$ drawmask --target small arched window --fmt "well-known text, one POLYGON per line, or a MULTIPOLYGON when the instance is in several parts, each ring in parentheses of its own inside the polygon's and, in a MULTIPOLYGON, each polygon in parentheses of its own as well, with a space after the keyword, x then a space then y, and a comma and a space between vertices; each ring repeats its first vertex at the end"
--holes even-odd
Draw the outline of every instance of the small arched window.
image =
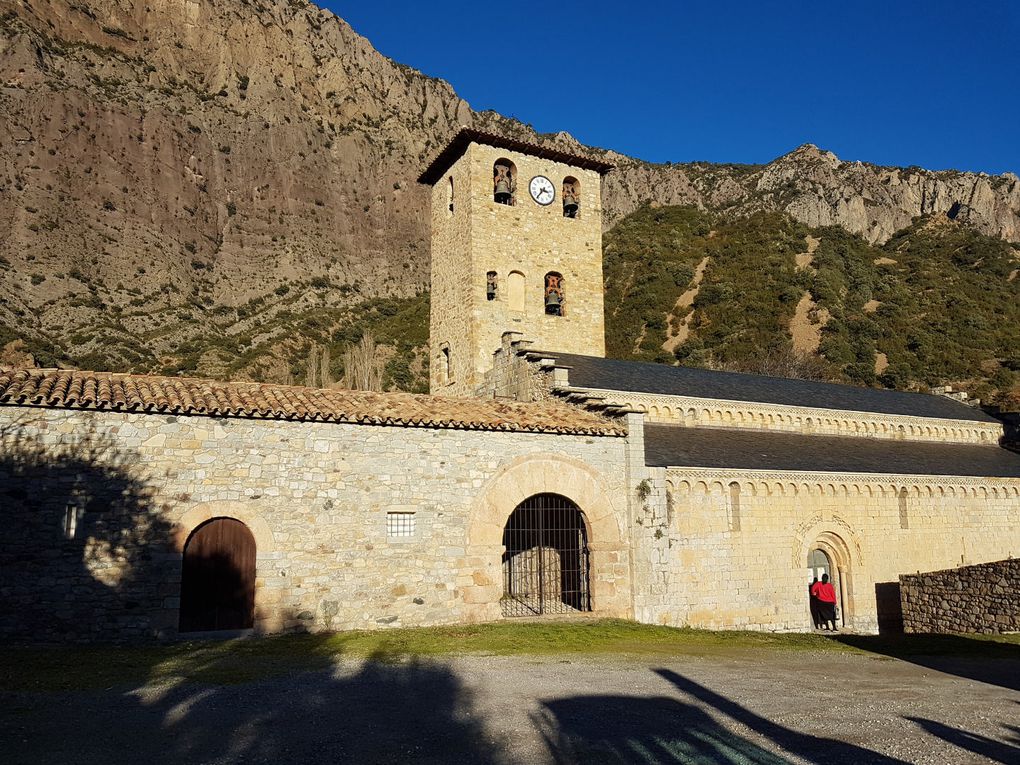
POLYGON ((561 196, 563 203, 563 217, 576 218, 579 212, 580 198, 580 184, 578 180, 571 176, 567 176, 563 182, 561 196))
POLYGON ((507 284, 509 310, 519 312, 525 311, 525 277, 523 273, 518 271, 513 271, 508 275, 507 284))
POLYGON ((496 160, 493 166, 494 201, 500 204, 509 205, 515 205, 515 198, 517 174, 516 166, 508 159, 503 158, 496 160))
POLYGON ((562 275, 555 272, 548 272, 545 277, 544 303, 545 307, 545 313, 548 315, 563 316, 565 312, 565 295, 562 275))
POLYGON ((486 275, 486 296, 487 300, 492 301, 496 299, 498 287, 498 277, 496 271, 489 271, 486 275))
POLYGON ((453 214, 454 210, 454 180, 451 175, 448 180, 447 195, 448 207, 449 213, 453 214))
POLYGON ((452 382, 452 372, 450 348, 448 343, 443 343, 440 348, 439 363, 440 382, 444 385, 448 384, 452 382))

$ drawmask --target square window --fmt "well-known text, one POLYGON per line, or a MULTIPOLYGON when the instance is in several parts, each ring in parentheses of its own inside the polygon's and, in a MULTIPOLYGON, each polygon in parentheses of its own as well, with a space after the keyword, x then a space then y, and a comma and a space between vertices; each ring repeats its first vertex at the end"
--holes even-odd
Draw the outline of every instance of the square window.
POLYGON ((415 513, 411 512, 389 512, 387 515, 387 536, 394 538, 406 538, 414 536, 416 527, 415 517, 415 513))

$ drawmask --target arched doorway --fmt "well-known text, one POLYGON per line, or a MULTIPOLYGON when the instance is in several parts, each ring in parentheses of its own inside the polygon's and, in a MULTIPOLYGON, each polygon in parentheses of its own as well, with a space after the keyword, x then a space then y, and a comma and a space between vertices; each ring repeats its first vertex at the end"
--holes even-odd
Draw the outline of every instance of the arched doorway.
POLYGON ((518 505, 505 524, 503 536, 503 593, 500 603, 503 616, 528 616, 548 614, 566 614, 591 610, 589 586, 589 555, 587 527, 580 509, 571 501, 559 495, 546 493, 533 496, 518 505))
POLYGON ((809 549, 807 559, 807 589, 810 590, 811 583, 816 580, 821 580, 823 575, 827 575, 835 591, 837 600, 837 625, 844 626, 851 624, 853 605, 849 553, 842 539, 834 534, 825 533, 809 549))
POLYGON ((214 518, 197 527, 184 544, 179 628, 181 632, 216 630, 231 630, 252 628, 254 619, 255 569, 256 546, 254 536, 245 524, 233 518, 214 518))

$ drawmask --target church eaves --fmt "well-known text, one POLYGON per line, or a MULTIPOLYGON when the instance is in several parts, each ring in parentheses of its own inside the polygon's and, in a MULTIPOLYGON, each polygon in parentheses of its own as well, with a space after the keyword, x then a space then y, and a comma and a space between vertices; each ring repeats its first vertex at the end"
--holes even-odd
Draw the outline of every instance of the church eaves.
POLYGON ((0 406, 15 406, 153 414, 248 418, 392 426, 606 436, 623 436, 627 432, 621 421, 557 401, 541 403, 522 403, 508 400, 456 398, 404 393, 383 393, 248 382, 228 382, 205 379, 46 369, 17 370, 0 368, 0 406))
POLYGON ((464 126, 450 141, 422 173, 418 179, 419 183, 431 185, 440 179, 444 173, 465 151, 472 142, 523 153, 576 167, 593 170, 603 175, 616 166, 609 162, 543 145, 486 132, 464 126))

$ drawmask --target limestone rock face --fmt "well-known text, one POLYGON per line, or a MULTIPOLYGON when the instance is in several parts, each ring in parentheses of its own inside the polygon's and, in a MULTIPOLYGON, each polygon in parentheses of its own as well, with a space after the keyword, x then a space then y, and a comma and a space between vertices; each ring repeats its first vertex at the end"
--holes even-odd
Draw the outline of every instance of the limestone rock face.
POLYGON ((711 165, 703 163, 659 167, 625 160, 620 172, 608 177, 606 207, 609 221, 626 214, 647 198, 667 204, 691 204, 710 209, 726 209, 738 214, 779 210, 810 226, 838 225, 875 243, 882 243, 918 216, 942 213, 969 224, 982 233, 1012 241, 1020 241, 1020 179, 1010 172, 999 176, 951 171, 929 171, 918 168, 887 168, 859 162, 842 162, 832 153, 806 144, 764 166, 711 165))
MULTIPOLYGON (((1015 177, 907 170, 841 162, 831 154, 807 145, 765 166, 694 164, 662 166, 580 146, 567 132, 537 137, 529 127, 491 112, 474 113, 447 83, 385 58, 341 19, 302 0, 33 0, 0 0, 0 342, 23 336, 80 360, 95 352, 97 333, 143 355, 171 356, 197 337, 245 335, 253 346, 278 337, 259 328, 274 316, 303 316, 314 310, 303 289, 314 280, 345 288, 328 293, 334 309, 377 296, 411 296, 428 285, 428 194, 414 179, 461 124, 607 156, 619 166, 604 182, 604 225, 610 225, 645 201, 729 209, 739 213, 779 208, 812 225, 835 223, 880 242, 921 213, 950 211, 985 233, 1020 240, 1020 181, 1015 177)), ((219 374, 212 361, 203 361, 202 373, 219 374)))

